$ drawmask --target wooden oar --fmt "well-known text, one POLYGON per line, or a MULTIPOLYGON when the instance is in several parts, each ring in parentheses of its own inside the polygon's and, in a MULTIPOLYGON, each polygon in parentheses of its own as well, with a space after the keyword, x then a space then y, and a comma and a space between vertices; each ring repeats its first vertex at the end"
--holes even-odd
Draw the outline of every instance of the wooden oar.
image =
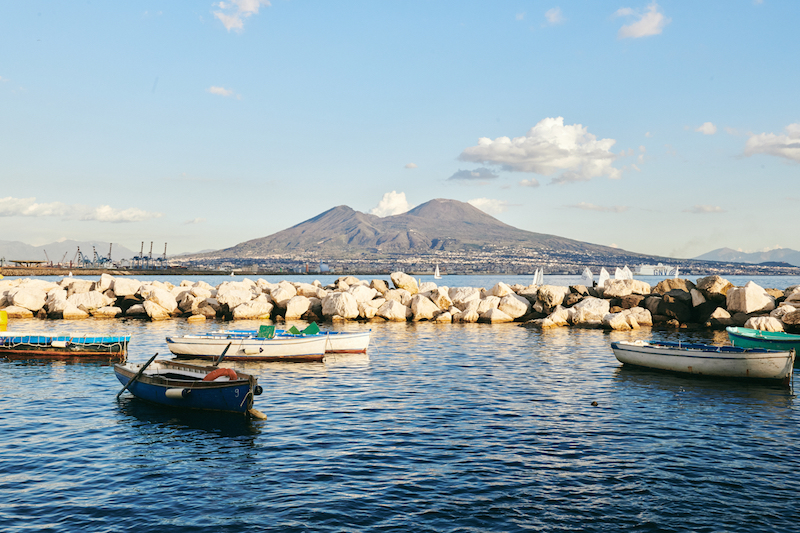
POLYGON ((128 382, 119 392, 116 396, 116 399, 119 399, 120 395, 135 381, 139 378, 147 367, 154 361, 158 354, 159 353, 155 353, 140 369, 136 375, 131 378, 128 382))
POLYGON ((222 353, 213 365, 214 366, 218 366, 223 359, 226 353, 230 347, 232 343, 231 341, 226 347, 223 351, 222 353))

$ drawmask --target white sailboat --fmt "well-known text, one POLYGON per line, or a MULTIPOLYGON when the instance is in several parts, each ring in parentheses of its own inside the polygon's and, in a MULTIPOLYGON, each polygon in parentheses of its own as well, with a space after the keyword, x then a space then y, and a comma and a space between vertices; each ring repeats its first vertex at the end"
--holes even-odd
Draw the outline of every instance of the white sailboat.
POLYGON ((678 278, 679 276, 679 267, 676 265, 674 273, 674 278, 678 278))
POLYGON ((593 284, 593 275, 591 271, 588 267, 585 267, 581 277, 581 284, 590 288, 593 284))
POLYGON ((535 271, 532 284, 535 285, 542 285, 544 284, 543 275, 543 269, 541 269, 537 268, 535 271))
POLYGON ((441 279, 441 277, 438 264, 437 264, 435 269, 434 278, 435 279, 441 279))
POLYGON ((623 268, 624 279, 631 280, 633 279, 633 274, 632 272, 626 264, 623 268))
POLYGON ((604 288, 605 282, 610 279, 610 277, 608 271, 603 267, 602 266, 599 276, 597 286, 599 288, 604 288))
POLYGON ((625 276, 623 270, 618 267, 616 267, 614 277, 615 280, 624 280, 625 276))

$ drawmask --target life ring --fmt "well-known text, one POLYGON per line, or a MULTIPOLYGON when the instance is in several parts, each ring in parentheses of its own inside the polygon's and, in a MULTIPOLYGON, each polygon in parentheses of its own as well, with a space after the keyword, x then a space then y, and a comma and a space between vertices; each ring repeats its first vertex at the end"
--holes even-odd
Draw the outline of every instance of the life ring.
POLYGON ((238 377, 236 373, 233 369, 229 368, 219 368, 206 375, 203 379, 203 381, 213 381, 218 378, 224 376, 228 376, 230 380, 236 380, 238 377))

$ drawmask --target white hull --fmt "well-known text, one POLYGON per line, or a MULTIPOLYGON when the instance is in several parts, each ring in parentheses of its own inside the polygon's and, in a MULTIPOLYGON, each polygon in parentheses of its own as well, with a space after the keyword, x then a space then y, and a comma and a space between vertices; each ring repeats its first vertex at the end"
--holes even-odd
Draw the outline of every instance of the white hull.
POLYGON ((676 343, 664 344, 622 341, 610 344, 615 356, 621 363, 668 371, 720 377, 788 380, 791 376, 795 356, 794 352, 782 352, 759 350, 747 350, 730 347, 714 347, 694 344, 680 345, 676 343))
POLYGON ((217 358, 227 349, 225 353, 225 360, 278 361, 321 361, 325 355, 326 338, 322 336, 292 337, 277 337, 270 339, 251 337, 231 337, 223 335, 187 335, 176 337, 167 337, 166 341, 170 351, 178 357, 195 358, 217 358))
MULTIPOLYGON (((369 343, 371 330, 364 332, 337 332, 333 331, 321 332, 315 335, 307 335, 299 338, 315 338, 320 337, 325 338, 325 353, 366 353, 369 343)), ((257 331, 253 330, 221 330, 212 332, 207 336, 215 336, 227 339, 233 338, 242 339, 256 339, 257 331)), ((280 331, 274 339, 294 339, 298 338, 292 335, 287 335, 280 331)))

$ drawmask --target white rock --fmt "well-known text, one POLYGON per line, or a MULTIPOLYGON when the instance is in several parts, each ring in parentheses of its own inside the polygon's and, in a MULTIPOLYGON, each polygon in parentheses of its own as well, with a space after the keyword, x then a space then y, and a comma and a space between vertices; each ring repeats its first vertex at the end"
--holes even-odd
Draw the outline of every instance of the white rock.
POLYGON ((466 309, 453 314, 453 322, 468 323, 475 323, 480 319, 480 315, 478 314, 476 309, 466 309))
POLYGON ((394 321, 405 321, 412 317, 412 310, 395 300, 387 299, 386 303, 377 310, 377 315, 387 320, 394 321))
POLYGON ((783 324, 779 319, 772 317, 750 317, 743 326, 746 328, 772 332, 784 332, 783 324))
POLYGON ((453 320, 453 315, 448 311, 444 311, 436 316, 434 319, 434 322, 441 323, 451 323, 453 320))
POLYGON ((223 291, 218 290, 216 298, 217 302, 221 305, 227 305, 229 309, 233 309, 252 300, 253 298, 253 293, 248 289, 227 289, 223 291))
POLYGON ((90 314, 96 318, 116 318, 122 314, 122 309, 118 307, 112 306, 108 306, 95 309, 90 314))
MULTIPOLYGON (((613 330, 626 331, 631 330, 632 328, 625 313, 621 312, 617 313, 610 313, 604 316, 602 321, 603 325, 613 330)), ((606 287, 615 281, 623 281, 621 280, 610 280, 606 282, 606 287)))
POLYGON ((774 310, 770 312, 770 317, 777 318, 775 319, 781 320, 787 314, 796 311, 795 306, 782 304, 774 310))
POLYGON ((480 315, 480 320, 491 323, 496 323, 513 322, 514 319, 510 316, 502 311, 496 308, 491 308, 484 313, 480 315))
POLYGON ((449 296, 454 305, 463 311, 467 303, 471 301, 480 299, 480 289, 471 287, 454 287, 449 289, 449 296))
POLYGON ((349 293, 355 298, 356 302, 360 303, 364 303, 369 301, 375 298, 378 294, 377 290, 361 284, 352 285, 347 291, 349 293))
POLYGON ((501 298, 499 304, 498 309, 514 319, 519 318, 530 312, 531 304, 527 299, 512 292, 512 293, 506 295, 501 298))
POLYGON ((174 295, 170 291, 165 288, 162 288, 155 286, 143 288, 140 292, 141 296, 147 301, 151 301, 157 304, 171 314, 177 310, 178 305, 174 295))
POLYGON ((730 319, 731 315, 728 311, 721 307, 717 307, 714 312, 710 315, 709 319, 730 319))
POLYGON ((147 315, 150 319, 155 321, 159 320, 163 320, 170 319, 171 317, 170 311, 169 311, 154 301, 150 300, 145 300, 142 304, 147 315))
POLYGON ((147 316, 147 312, 143 304, 134 304, 124 312, 125 316, 136 317, 140 317, 147 316))
POLYGON ((538 288, 538 300, 543 304, 545 308, 553 308, 562 305, 564 299, 570 292, 569 287, 549 285, 544 285, 538 288))
POLYGON ((620 298, 632 294, 645 295, 649 295, 651 291, 651 286, 647 283, 640 280, 631 279, 617 280, 613 280, 610 279, 605 282, 603 293, 604 298, 608 299, 613 298, 620 298))
POLYGON ((142 283, 138 280, 122 277, 115 277, 111 288, 118 297, 127 297, 136 295, 140 290, 142 283))
POLYGON ((294 287, 288 284, 281 283, 279 286, 271 291, 270 295, 275 303, 280 308, 286 308, 286 306, 291 299, 297 295, 297 293, 294 287))
POLYGON ((105 291, 113 288, 115 278, 107 273, 102 273, 100 279, 97 283, 95 289, 100 292, 105 292, 105 291))
POLYGON ((78 307, 88 311, 108 306, 115 302, 97 290, 84 293, 77 293, 73 294, 67 298, 68 302, 78 307))
POLYGON ((598 323, 602 321, 603 317, 609 313, 610 308, 610 304, 609 300, 592 297, 586 297, 568 310, 569 323, 576 324, 598 323))
POLYGON ((430 298, 433 303, 437 305, 440 309, 445 310, 449 309, 453 306, 453 302, 448 293, 448 289, 445 287, 438 287, 437 289, 431 292, 430 298))
POLYGON ((568 309, 558 305, 551 314, 541 321, 541 327, 544 328, 562 327, 568 325, 568 309))
POLYGON ((691 289, 690 291, 692 303, 692 307, 696 307, 706 302, 706 299, 702 293, 696 289, 691 289))
POLYGON ((485 314, 488 310, 493 309, 497 309, 500 303, 501 298, 491 295, 487 295, 484 299, 480 300, 477 309, 478 314, 481 315, 485 314))
POLYGON ((751 281, 741 288, 736 287, 728 290, 726 298, 727 305, 726 306, 727 310, 732 313, 741 312, 748 314, 752 313, 770 311, 775 309, 775 298, 770 296, 762 287, 751 281))
POLYGON ((68 302, 66 307, 62 313, 62 318, 65 320, 79 320, 89 318, 90 314, 85 311, 68 302))
POLYGON ((412 297, 411 302, 412 320, 416 321, 425 320, 431 320, 437 315, 441 313, 441 309, 428 298, 420 294, 417 294, 412 297))
POLYGON ((396 288, 401 289, 407 290, 411 295, 415 294, 419 291, 419 287, 416 279, 402 272, 393 272, 390 277, 392 281, 396 288))
POLYGON ((47 293, 42 290, 35 288, 19 288, 11 295, 10 302, 13 306, 24 308, 34 312, 36 312, 43 308, 46 302, 47 297, 47 293))
POLYGON ((434 291, 438 288, 436 283, 432 282, 422 282, 419 286, 418 291, 419 293, 430 292, 434 291))
POLYGON ((322 301, 322 312, 324 316, 332 316, 337 315, 347 319, 354 319, 359 316, 358 303, 352 295, 346 292, 335 292, 326 296, 322 301))
POLYGON ((490 291, 491 295, 501 298, 513 293, 513 291, 510 286, 502 282, 498 282, 490 291))
POLYGON ((406 306, 410 305, 412 294, 408 291, 404 289, 393 289, 388 291, 384 294, 384 298, 388 300, 393 300, 397 301, 403 305, 406 306))
POLYGON ((371 319, 375 317, 379 308, 370 305, 371 302, 363 302, 358 304, 359 313, 359 317, 365 319, 371 319))
POLYGON ((653 325, 652 316, 649 310, 641 307, 634 307, 624 311, 626 314, 637 322, 639 326, 646 326, 650 327, 653 325))
POLYGON ((11 305, 3 309, 6 313, 8 318, 14 319, 18 319, 33 318, 34 314, 31 310, 18 306, 11 305))
POLYGON ((285 317, 287 319, 298 319, 309 310, 311 306, 311 302, 308 297, 300 295, 296 295, 287 302, 285 317))
POLYGON ((241 319, 269 319, 274 306, 266 301, 257 301, 253 301, 245 302, 235 307, 232 312, 232 318, 236 320, 241 319))

